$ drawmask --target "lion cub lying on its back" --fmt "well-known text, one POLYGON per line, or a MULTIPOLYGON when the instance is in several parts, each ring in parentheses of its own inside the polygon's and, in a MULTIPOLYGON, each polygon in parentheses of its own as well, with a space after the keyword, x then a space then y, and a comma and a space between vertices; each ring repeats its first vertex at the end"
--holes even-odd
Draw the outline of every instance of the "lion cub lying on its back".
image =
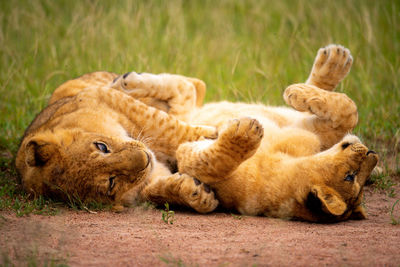
POLYGON ((236 209, 242 214, 270 216, 284 218, 294 218, 311 221, 330 222, 348 219, 363 219, 366 215, 361 203, 363 196, 363 186, 377 162, 377 154, 367 149, 356 136, 348 135, 356 125, 358 118, 356 104, 344 94, 333 92, 338 83, 347 75, 352 64, 352 58, 348 49, 333 44, 319 50, 309 78, 305 84, 295 84, 285 89, 284 100, 295 109, 250 104, 225 102, 209 104, 202 107, 196 107, 194 101, 186 101, 188 95, 196 93, 193 89, 184 87, 178 76, 129 73, 115 80, 112 86, 138 98, 146 97, 167 103, 169 113, 190 123, 214 126, 218 128, 218 139, 190 142, 180 145, 176 153, 180 173, 186 173, 212 186, 222 207, 236 209))
POLYGON ((357 124, 357 110, 355 104, 347 96, 332 91, 349 71, 352 61, 349 51, 339 46, 332 45, 319 51, 310 76, 306 84, 291 85, 284 93, 285 101, 295 109, 266 107, 262 105, 223 102, 201 106, 205 91, 205 84, 199 80, 171 74, 146 74, 128 73, 122 76, 106 73, 89 74, 65 83, 54 92, 49 105, 34 121, 26 132, 18 153, 16 163, 26 189, 35 193, 51 195, 77 194, 84 199, 113 202, 118 206, 137 200, 151 200, 157 203, 169 202, 190 206, 201 212, 213 211, 218 202, 208 187, 192 177, 196 177, 204 183, 210 184, 222 206, 236 209, 244 214, 263 215, 285 218, 295 218, 312 221, 338 221, 350 218, 360 219, 366 217, 361 204, 364 183, 377 162, 377 155, 362 145, 356 136, 345 136, 357 124), (180 173, 171 174, 165 165, 170 166, 177 160, 180 173), (218 128, 218 140, 203 139, 216 137, 213 126, 218 128))

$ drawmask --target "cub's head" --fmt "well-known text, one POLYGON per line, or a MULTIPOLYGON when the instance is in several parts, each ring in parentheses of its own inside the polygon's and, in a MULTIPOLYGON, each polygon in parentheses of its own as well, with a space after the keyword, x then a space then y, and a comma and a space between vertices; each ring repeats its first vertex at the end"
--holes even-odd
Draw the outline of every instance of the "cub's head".
POLYGON ((47 131, 25 137, 19 149, 16 161, 16 167, 21 175, 24 188, 33 194, 41 194, 66 200, 70 196, 78 197, 83 201, 96 201, 104 203, 113 203, 119 206, 124 200, 124 195, 129 191, 140 190, 144 184, 144 181, 151 171, 153 158, 152 154, 141 142, 133 140, 124 140, 76 130, 63 130, 56 132, 47 131))
POLYGON ((363 188, 372 171, 378 162, 378 157, 376 153, 368 149, 358 141, 352 140, 344 140, 330 149, 327 153, 327 163, 321 165, 325 168, 318 171, 323 175, 312 186, 310 192, 307 197, 306 204, 307 208, 313 215, 317 221, 324 222, 333 222, 342 221, 348 219, 365 219, 366 215, 365 211, 361 204, 363 197, 363 188))

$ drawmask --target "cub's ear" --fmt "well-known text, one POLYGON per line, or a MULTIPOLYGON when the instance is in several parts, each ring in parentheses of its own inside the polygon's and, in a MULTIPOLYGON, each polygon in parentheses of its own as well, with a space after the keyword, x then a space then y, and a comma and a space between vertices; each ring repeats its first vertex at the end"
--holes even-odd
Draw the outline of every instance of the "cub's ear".
POLYGON ((337 216, 341 215, 346 211, 347 207, 346 203, 343 201, 341 196, 333 189, 329 187, 322 185, 323 186, 318 185, 314 185, 311 189, 311 193, 321 201, 322 208, 324 212, 337 216))
POLYGON ((198 106, 198 107, 202 106, 206 91, 206 84, 202 80, 195 78, 186 77, 186 79, 194 85, 196 90, 196 106, 198 106))
POLYGON ((45 165, 47 161, 57 153, 58 153, 57 146, 53 143, 51 142, 38 139, 32 139, 27 143, 26 148, 26 163, 30 166, 34 167, 35 166, 41 166, 45 165))
POLYGON ((364 208, 360 205, 356 207, 352 212, 349 218, 349 219, 354 220, 362 220, 367 218, 367 216, 364 208))

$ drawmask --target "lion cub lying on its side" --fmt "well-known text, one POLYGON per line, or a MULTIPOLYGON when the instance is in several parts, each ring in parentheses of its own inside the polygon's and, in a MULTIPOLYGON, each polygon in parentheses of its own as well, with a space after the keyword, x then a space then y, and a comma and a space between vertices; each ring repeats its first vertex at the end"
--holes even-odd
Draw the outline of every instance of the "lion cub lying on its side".
MULTIPOLYGON (((25 133, 16 158, 16 166, 21 176, 24 188, 34 195, 41 194, 66 200, 70 197, 78 197, 83 201, 97 201, 105 203, 113 203, 116 210, 122 210, 124 205, 137 201, 149 200, 161 204, 167 202, 189 206, 202 213, 209 212, 215 209, 218 203, 209 187, 186 174, 172 173, 163 163, 175 158, 175 152, 181 143, 198 140, 204 137, 216 138, 216 131, 214 127, 189 125, 160 110, 150 107, 123 92, 113 89, 108 86, 117 75, 111 73, 100 72, 85 75, 75 80, 68 81, 55 90, 48 105, 34 120, 25 133)), ((182 77, 183 81, 194 88, 198 80, 182 77)))
POLYGON ((357 123, 357 112, 355 104, 343 94, 331 92, 349 71, 352 61, 349 50, 333 45, 319 51, 311 74, 306 84, 294 85, 285 90, 285 101, 296 110, 238 103, 216 103, 200 107, 205 93, 205 86, 202 81, 177 75, 163 74, 158 75, 130 73, 120 76, 102 72, 85 75, 62 85, 54 92, 48 107, 42 111, 27 130, 18 152, 16 163, 26 189, 35 193, 51 195, 77 194, 82 198, 115 203, 117 207, 133 200, 151 200, 157 203, 169 202, 190 206, 201 212, 213 211, 218 202, 209 188, 190 176, 196 177, 213 187, 222 206, 236 209, 244 214, 261 214, 269 216, 317 221, 338 221, 350 218, 360 219, 366 217, 361 205, 363 185, 377 161, 377 155, 363 146, 355 136, 345 136, 357 123), (171 174, 164 164, 169 165, 177 158, 180 173, 171 174), (204 138, 216 137, 214 127, 191 126, 197 124, 217 127, 219 131, 218 140, 200 140, 204 138), (240 118, 245 115, 253 118, 240 118))
POLYGON ((348 49, 333 44, 319 50, 310 75, 306 83, 289 86, 284 93, 285 102, 294 108, 268 107, 261 105, 227 102, 208 104, 202 107, 196 107, 192 96, 197 92, 191 87, 187 88, 179 76, 129 73, 115 80, 112 86, 125 92, 136 98, 149 98, 159 101, 165 101, 169 113, 180 119, 190 123, 214 126, 218 128, 219 135, 217 140, 206 140, 186 143, 179 146, 176 156, 180 173, 186 173, 210 185, 215 192, 222 207, 236 209, 242 214, 270 216, 284 218, 294 218, 311 221, 330 222, 352 219, 364 219, 366 215, 361 203, 363 196, 363 187, 378 159, 376 153, 367 149, 355 135, 348 135, 356 125, 358 118, 356 104, 344 94, 333 92, 338 83, 347 75, 352 64, 352 58, 348 49))

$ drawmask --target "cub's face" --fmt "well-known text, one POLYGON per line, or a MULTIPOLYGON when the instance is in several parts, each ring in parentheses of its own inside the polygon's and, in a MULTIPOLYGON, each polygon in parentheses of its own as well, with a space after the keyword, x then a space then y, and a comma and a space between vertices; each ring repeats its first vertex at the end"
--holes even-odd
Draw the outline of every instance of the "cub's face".
POLYGON ((25 154, 22 159, 20 155, 17 159, 17 166, 23 177, 23 183, 26 189, 35 193, 66 199, 70 196, 76 196, 85 201, 93 200, 105 203, 120 203, 123 196, 126 192, 136 187, 140 188, 152 170, 153 155, 141 142, 133 140, 121 140, 90 133, 85 133, 78 131, 63 131, 55 134, 51 133, 44 133, 28 139, 20 149, 25 149, 25 154))
POLYGON ((364 209, 361 205, 363 194, 363 188, 370 174, 377 163, 378 157, 376 153, 368 150, 365 146, 360 143, 351 143, 344 141, 332 149, 335 150, 334 156, 329 161, 333 162, 327 167, 325 163, 326 170, 320 170, 324 177, 321 178, 322 183, 317 183, 311 187, 311 191, 306 202, 309 209, 318 217, 320 221, 340 221, 348 219, 365 219, 366 215, 364 209))

